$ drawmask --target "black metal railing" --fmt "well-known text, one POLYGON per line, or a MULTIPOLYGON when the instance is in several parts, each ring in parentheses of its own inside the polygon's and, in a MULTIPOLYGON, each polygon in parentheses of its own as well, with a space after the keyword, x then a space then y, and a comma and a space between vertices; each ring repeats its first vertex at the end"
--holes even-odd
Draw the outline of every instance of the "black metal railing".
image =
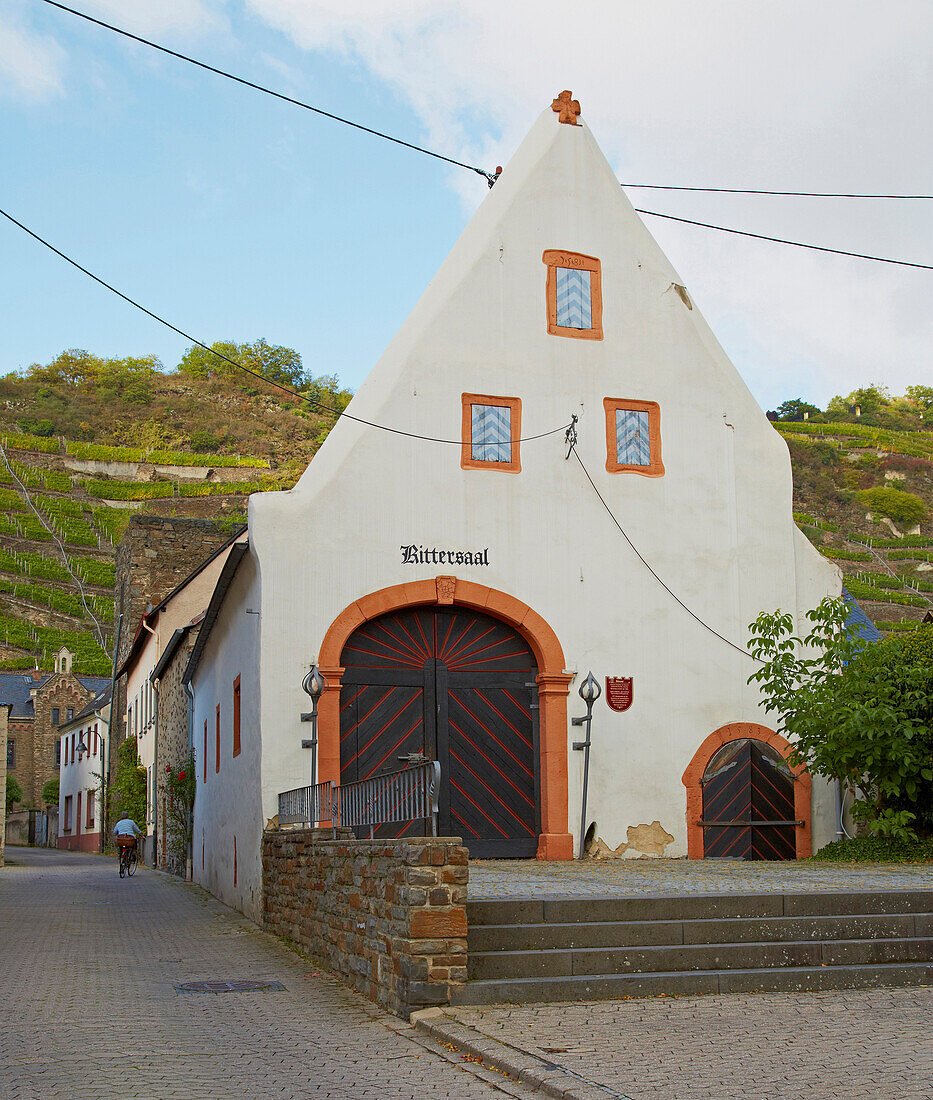
POLYGON ((279 793, 279 824, 306 824, 311 826, 368 828, 371 839, 376 827, 393 823, 424 820, 430 823, 431 835, 437 836, 437 820, 441 770, 438 761, 427 761, 401 770, 340 786, 328 781, 279 793))

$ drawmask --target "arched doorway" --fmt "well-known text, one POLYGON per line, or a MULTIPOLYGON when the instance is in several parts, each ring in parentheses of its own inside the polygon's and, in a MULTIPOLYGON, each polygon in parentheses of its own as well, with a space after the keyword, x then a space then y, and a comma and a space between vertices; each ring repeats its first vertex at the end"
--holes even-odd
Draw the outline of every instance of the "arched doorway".
POLYGON ((766 743, 750 738, 743 738, 725 745, 716 752, 705 770, 701 783, 703 790, 703 837, 705 858, 738 858, 750 860, 791 860, 795 858, 794 777, 780 753, 766 743))
POLYGON ((713 732, 702 743, 681 777, 686 790, 688 856, 695 859, 729 856, 750 859, 782 859, 805 858, 811 854, 811 778, 802 766, 791 767, 786 763, 793 747, 782 735, 755 723, 731 723, 713 732))
MULTIPOLYGON (((428 759, 440 761, 442 778, 438 826, 442 835, 461 835, 474 857, 532 857, 537 853, 540 822, 537 719, 537 664, 529 644, 514 629, 499 620, 468 608, 432 605, 397 609, 369 620, 354 631, 343 646, 340 663, 344 670, 340 696, 340 782, 348 783, 398 769, 406 763, 428 759)), ((400 823, 383 828, 383 836, 400 835, 422 826, 400 823)))
POLYGON ((470 609, 498 620, 513 629, 530 645, 538 670, 538 752, 536 764, 540 794, 540 831, 536 858, 548 860, 569 860, 573 858, 572 838, 568 828, 568 731, 567 698, 572 674, 566 671, 564 653, 555 632, 541 615, 512 595, 484 585, 452 576, 438 576, 383 588, 358 597, 333 620, 320 645, 318 663, 328 682, 319 705, 318 745, 318 773, 320 780, 340 781, 340 703, 344 670, 340 662, 345 644, 353 632, 363 624, 394 610, 434 605, 470 609))

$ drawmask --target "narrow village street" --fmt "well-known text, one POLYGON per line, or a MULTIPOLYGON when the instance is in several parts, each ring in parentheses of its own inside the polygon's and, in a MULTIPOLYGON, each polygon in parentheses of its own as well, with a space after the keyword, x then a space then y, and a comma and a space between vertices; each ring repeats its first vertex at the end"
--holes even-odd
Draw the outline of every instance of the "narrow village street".
POLYGON ((361 1098, 488 1098, 533 1095, 533 1090, 463 1060, 347 990, 291 950, 197 888, 141 867, 134 877, 120 881, 114 859, 55 850, 8 848, 9 866, 0 869, 0 991, 5 1017, 0 1034, 0 1099, 9 1100, 164 1098, 262 1100, 267 1097, 361 1098), (285 990, 259 992, 181 993, 175 984, 210 981, 280 982, 285 990))

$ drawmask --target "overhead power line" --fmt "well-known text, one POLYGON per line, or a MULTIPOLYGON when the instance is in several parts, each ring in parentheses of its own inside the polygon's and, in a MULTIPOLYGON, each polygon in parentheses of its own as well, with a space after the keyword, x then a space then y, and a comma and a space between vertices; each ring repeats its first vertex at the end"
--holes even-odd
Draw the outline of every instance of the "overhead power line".
POLYGON ((580 466, 588 482, 612 521, 623 537, 630 548, 649 572, 674 601, 692 618, 701 626, 740 654, 760 664, 764 663, 710 625, 685 604, 657 573, 633 543, 600 491, 580 456, 576 447, 576 440, 573 438, 568 440, 571 444, 567 459, 573 454, 580 466))
POLYGON ((731 234, 838 255, 864 259, 889 264, 933 271, 933 265, 888 258, 800 242, 782 238, 737 229, 643 209, 635 208, 636 212, 646 215, 693 225, 731 234))
MULTIPOLYGON (((478 167, 396 137, 325 110, 152 41, 54 0, 42 0, 47 4, 121 36, 245 86, 342 124, 481 175, 491 184, 496 180, 498 173, 492 173, 478 167)), ((633 183, 622 183, 623 187, 676 191, 805 197, 874 199, 933 199, 933 195, 905 194, 872 194, 838 193, 682 186, 633 183)))
MULTIPOLYGON (((289 387, 270 379, 211 347, 205 343, 149 309, 90 271, 19 221, 6 211, 0 208, 1 215, 28 235, 95 282, 162 325, 232 366, 254 377, 327 414, 401 436, 432 442, 462 446, 464 441, 429 436, 373 422, 327 406, 289 387)), ((528 442, 566 431, 568 424, 544 432, 507 441, 513 443, 528 442)))
POLYGON ((474 166, 358 123, 277 91, 176 51, 53 0, 42 0, 47 4, 136 42, 240 84, 334 121, 445 162, 471 171, 483 176, 489 182, 494 182, 497 175, 474 166))
POLYGON ((622 183, 621 186, 629 188, 692 192, 795 197, 844 199, 933 200, 933 195, 921 194, 841 193, 752 189, 646 184, 622 183))

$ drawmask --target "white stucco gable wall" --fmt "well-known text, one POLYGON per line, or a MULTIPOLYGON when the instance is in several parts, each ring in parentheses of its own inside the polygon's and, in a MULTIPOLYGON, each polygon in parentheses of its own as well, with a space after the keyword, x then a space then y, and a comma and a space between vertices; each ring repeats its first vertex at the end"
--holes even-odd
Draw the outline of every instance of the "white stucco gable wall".
MULTIPOLYGON (((840 589, 838 570, 803 543, 792 521, 792 485, 788 453, 695 306, 689 310, 671 284, 683 282, 633 210, 586 126, 566 126, 549 110, 540 117, 351 404, 351 415, 407 431, 459 441, 462 392, 521 398, 523 436, 536 435, 579 417, 579 455, 612 510, 652 569, 699 619, 743 648, 749 622, 764 608, 803 610, 840 589), (598 342, 547 334, 543 250, 557 248, 597 257, 601 262, 604 338, 598 342), (650 400, 660 404, 663 477, 607 473, 604 397, 650 400)), ((307 759, 300 749, 301 680, 334 619, 359 596, 408 581, 452 573, 513 595, 544 617, 557 634, 571 672, 634 676, 637 703, 625 714, 596 711, 590 816, 612 846, 625 839, 626 827, 658 819, 676 839, 668 855, 685 852, 683 769, 707 734, 728 722, 769 722, 746 679, 755 666, 676 603, 626 544, 558 434, 521 444, 521 473, 461 469, 459 447, 398 436, 341 419, 293 491, 255 496, 250 501, 250 542, 262 569, 263 644, 261 651, 264 814, 275 814, 275 793, 306 781, 307 759), (489 550, 489 566, 402 565, 400 546, 407 544, 489 550)), ((570 831, 578 828, 581 754, 570 753, 570 831)))

